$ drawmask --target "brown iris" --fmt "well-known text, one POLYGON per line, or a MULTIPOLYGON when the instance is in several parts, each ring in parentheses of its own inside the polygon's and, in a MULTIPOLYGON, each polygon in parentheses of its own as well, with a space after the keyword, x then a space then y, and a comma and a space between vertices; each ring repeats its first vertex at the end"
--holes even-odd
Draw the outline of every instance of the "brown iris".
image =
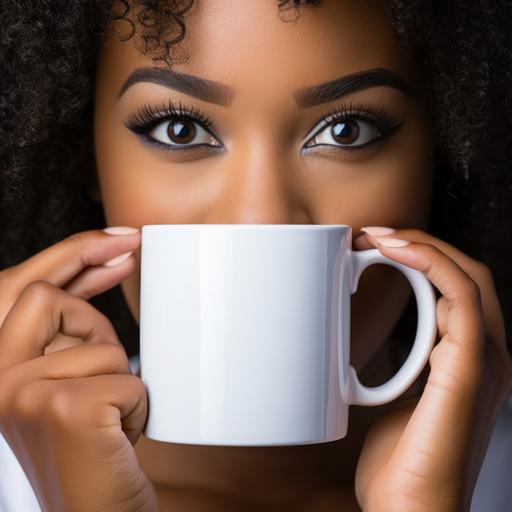
POLYGON ((332 134, 334 139, 339 142, 345 144, 349 144, 354 142, 358 137, 360 132, 358 124, 354 121, 349 121, 345 122, 339 122, 333 125, 331 129, 332 134))
POLYGON ((177 120, 169 123, 167 130, 169 138, 176 143, 185 143, 189 142, 194 139, 196 133, 196 129, 192 121, 185 121, 177 120))

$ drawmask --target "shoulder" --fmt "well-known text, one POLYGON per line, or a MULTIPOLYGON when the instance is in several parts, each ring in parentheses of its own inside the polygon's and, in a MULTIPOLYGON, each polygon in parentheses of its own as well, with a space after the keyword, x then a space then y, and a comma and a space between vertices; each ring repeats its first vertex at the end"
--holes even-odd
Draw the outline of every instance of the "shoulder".
POLYGON ((509 512, 512 501, 512 487, 510 483, 510 476, 512 472, 512 393, 510 393, 497 418, 475 487, 470 512, 509 512))

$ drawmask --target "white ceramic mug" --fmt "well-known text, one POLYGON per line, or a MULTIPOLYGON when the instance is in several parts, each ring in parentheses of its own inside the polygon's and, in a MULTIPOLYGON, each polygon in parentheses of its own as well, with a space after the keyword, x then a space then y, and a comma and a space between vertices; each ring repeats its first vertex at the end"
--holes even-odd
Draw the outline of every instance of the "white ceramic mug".
POLYGON ((435 298, 432 286, 422 273, 386 258, 376 249, 354 252, 351 248, 351 226, 345 225, 260 224, 163 224, 142 226, 140 320, 140 351, 141 377, 148 390, 149 411, 144 433, 149 438, 167 442, 208 445, 257 446, 310 444, 327 442, 343 438, 347 431, 349 405, 379 405, 393 400, 406 390, 421 372, 428 359, 435 340, 435 298), (362 385, 350 363, 350 303, 363 269, 374 263, 388 264, 401 270, 412 284, 418 308, 418 325, 413 347, 402 367, 388 382, 373 388, 362 385))

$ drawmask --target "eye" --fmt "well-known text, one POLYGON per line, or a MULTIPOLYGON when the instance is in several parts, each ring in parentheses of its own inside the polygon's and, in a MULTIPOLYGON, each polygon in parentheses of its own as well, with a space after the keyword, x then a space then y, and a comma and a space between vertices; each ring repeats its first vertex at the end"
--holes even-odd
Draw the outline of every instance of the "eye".
MULTIPOLYGON (((349 120, 347 121, 336 121, 320 131, 320 134, 315 136, 312 140, 318 144, 330 144, 348 146, 361 146, 380 136, 379 130, 375 127, 364 121, 358 120, 349 120)), ((308 142, 307 147, 312 147, 308 142)))
POLYGON ((224 147, 213 133, 212 123, 210 119, 198 109, 184 105, 180 101, 177 107, 170 99, 167 104, 162 104, 161 108, 145 105, 134 114, 129 117, 125 124, 129 129, 141 137, 146 142, 166 151, 175 151, 192 150, 199 147, 216 149, 224 147))
POLYGON ((148 132, 148 136, 163 144, 173 146, 187 146, 193 143, 192 146, 201 145, 219 145, 215 143, 216 139, 198 123, 190 119, 172 119, 159 124, 148 132))
POLYGON ((305 145, 306 149, 317 146, 332 146, 344 150, 363 150, 375 143, 380 142, 398 130, 404 122, 382 110, 377 111, 363 105, 351 105, 347 108, 343 106, 337 107, 323 117, 323 125, 305 145))

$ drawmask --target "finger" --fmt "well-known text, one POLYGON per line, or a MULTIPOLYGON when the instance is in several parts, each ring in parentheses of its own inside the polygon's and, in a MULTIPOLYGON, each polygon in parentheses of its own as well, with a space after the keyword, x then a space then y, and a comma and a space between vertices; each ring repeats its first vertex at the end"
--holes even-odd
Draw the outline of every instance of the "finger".
POLYGON ((365 235, 366 234, 363 234, 356 237, 353 242, 353 247, 358 250, 366 250, 374 248, 374 246, 368 239, 365 235))
MULTIPOLYGON (((145 490, 147 478, 139 471, 140 466, 133 448, 143 428, 147 415, 147 395, 143 381, 131 375, 99 375, 91 377, 53 381, 49 380, 28 384, 17 390, 16 400, 9 400, 2 412, 11 413, 12 420, 6 421, 15 424, 8 433, 12 441, 22 446, 26 455, 28 445, 30 449, 30 471, 38 476, 38 487, 48 489, 55 485, 55 475, 58 475, 60 503, 66 503, 65 510, 158 510, 146 499, 144 503, 139 497, 148 495, 145 490), (126 489, 120 489, 120 482, 125 482, 132 493, 126 498, 126 489), (94 503, 112 504, 96 507, 94 503), (130 506, 123 507, 129 497, 130 506), (84 509, 81 503, 90 503, 84 509), (130 496, 136 496, 135 504, 130 496)), ((51 510, 64 510, 61 506, 51 510)))
POLYGON ((374 247, 376 245, 371 241, 382 237, 389 238, 395 238, 418 242, 427 243, 435 246, 451 257, 455 261, 465 270, 466 268, 474 265, 478 266, 478 262, 454 246, 443 240, 438 238, 433 235, 419 229, 396 229, 380 227, 364 227, 360 230, 374 247))
POLYGON ((4 282, 9 286, 3 285, 4 290, 9 287, 9 294, 13 294, 12 302, 27 285, 33 281, 44 280, 58 287, 62 287, 88 266, 100 265, 123 253, 136 250, 140 246, 141 236, 140 230, 133 234, 121 235, 111 235, 102 230, 90 230, 74 234, 32 256, 23 262, 2 271, 4 282))
POLYGON ((82 339, 64 335, 60 332, 54 336, 52 341, 44 350, 44 355, 73 346, 80 345, 83 343, 82 339))
POLYGON ((400 247, 387 247, 379 243, 378 248, 386 256, 396 261, 423 272, 432 283, 440 292, 447 302, 449 313, 446 328, 446 334, 456 353, 460 364, 467 366, 459 368, 461 376, 471 374, 466 369, 468 365, 475 370, 480 366, 483 349, 485 325, 479 287, 459 265, 447 255, 435 246, 426 243, 411 242, 400 247))
MULTIPOLYGON (((502 311, 493 280, 492 274, 488 268, 480 262, 472 258, 450 244, 431 235, 422 231, 413 229, 398 229, 383 238, 396 238, 415 242, 426 243, 434 246, 451 258, 479 287, 482 299, 482 303, 487 335, 497 349, 503 353, 507 350, 506 345, 505 325, 502 311)), ((366 234, 365 237, 372 247, 378 247, 378 240, 381 236, 376 237, 366 234)))
POLYGON ((113 287, 130 275, 136 268, 136 260, 133 254, 118 265, 113 267, 96 266, 88 268, 84 270, 67 284, 62 288, 66 292, 86 300, 107 290, 113 287))
POLYGON ((112 425, 116 421, 121 421, 121 427, 131 444, 135 444, 142 431, 147 418, 148 404, 147 392, 142 380, 136 376, 130 375, 115 376, 107 375, 93 377, 97 382, 99 389, 106 389, 104 400, 108 400, 110 406, 112 425))
POLYGON ((111 428, 115 435, 120 427, 133 446, 143 429, 147 416, 148 405, 147 392, 145 386, 140 378, 129 374, 116 375, 108 374, 82 378, 70 379, 53 383, 49 397, 48 408, 64 418, 68 424, 71 417, 81 428, 93 426, 93 430, 111 428))
POLYGON ((40 356, 44 354, 45 347, 49 345, 58 332, 74 337, 80 338, 89 343, 105 343, 120 344, 116 334, 108 318, 97 310, 88 302, 80 298, 68 294, 59 288, 44 281, 35 281, 25 288, 16 301, 6 317, 0 332, 0 369, 7 368, 40 356))
POLYGON ((430 354, 430 373, 422 395, 394 451, 390 464, 395 460, 402 466, 405 486, 417 486, 422 479, 417 476, 435 474, 439 476, 439 485, 460 473, 467 462, 467 451, 472 441, 473 430, 462 426, 475 424, 478 405, 485 395, 487 383, 484 370, 485 348, 484 318, 479 287, 458 264, 440 249, 428 243, 412 242, 398 247, 389 247, 379 244, 378 249, 387 257, 424 273, 442 295, 437 304, 437 310, 443 317, 438 324, 438 330, 444 334, 430 354), (451 454, 440 472, 438 461, 438 453, 451 454), (461 427, 454 430, 454 424, 461 427))
POLYGON ((131 374, 128 357, 122 344, 101 343, 83 344, 62 349, 27 361, 17 366, 16 372, 19 372, 20 378, 25 379, 28 375, 30 380, 47 379, 56 380, 78 378, 107 374, 131 374))

